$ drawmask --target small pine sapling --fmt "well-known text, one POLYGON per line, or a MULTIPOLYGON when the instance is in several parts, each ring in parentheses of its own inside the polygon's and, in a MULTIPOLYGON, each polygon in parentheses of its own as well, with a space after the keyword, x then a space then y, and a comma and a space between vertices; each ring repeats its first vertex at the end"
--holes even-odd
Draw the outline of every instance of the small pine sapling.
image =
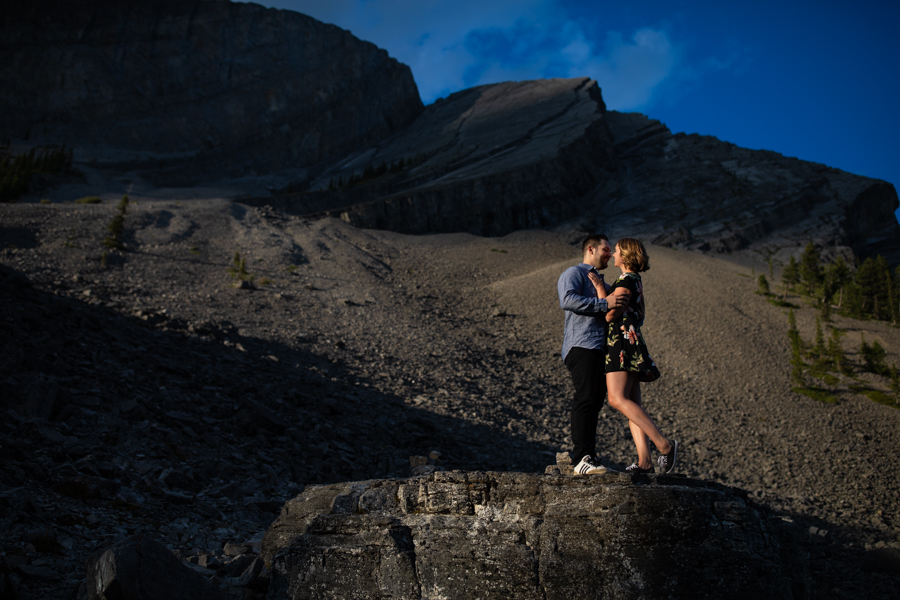
POLYGON ((789 264, 782 269, 782 284, 784 287, 784 291, 782 301, 785 301, 788 293, 793 287, 795 285, 800 282, 800 277, 799 266, 793 256, 790 257, 789 264))
POLYGON ((108 234, 103 243, 106 248, 111 249, 126 250, 125 246, 121 238, 124 232, 124 219, 127 212, 128 200, 128 196, 125 194, 117 206, 118 212, 107 226, 108 234))
POLYGON ((889 373, 889 369, 885 362, 886 351, 877 339, 864 349, 862 345, 860 350, 863 358, 865 370, 873 373, 887 376, 889 373))
POLYGON ((789 328, 788 333, 791 344, 792 352, 791 364, 792 368, 791 376, 796 385, 803 385, 803 368, 805 365, 802 358, 803 350, 803 342, 798 331, 794 314, 793 309, 790 309, 788 314, 789 328))
POLYGON ((892 325, 897 326, 900 321, 900 307, 898 304, 897 284, 888 269, 886 272, 886 284, 889 307, 890 319, 892 325))
POLYGON ((817 315, 816 320, 816 328, 815 343, 811 353, 812 357, 818 361, 825 359, 827 355, 827 349, 825 344, 823 332, 820 319, 817 315))
POLYGON ((831 322, 831 307, 829 299, 827 297, 823 299, 820 312, 820 315, 823 322, 831 322))
POLYGON ((827 349, 828 355, 832 361, 836 372, 843 374, 849 374, 846 356, 844 352, 841 339, 844 333, 837 329, 832 329, 829 337, 827 349))
POLYGON ((893 363, 890 368, 890 376, 891 380, 890 384, 890 388, 896 404, 900 404, 900 369, 893 363))
POLYGON ((228 274, 234 279, 240 281, 247 281, 252 283, 254 276, 246 270, 246 261, 245 257, 241 257, 239 253, 235 252, 232 262, 232 264, 228 269, 228 274))

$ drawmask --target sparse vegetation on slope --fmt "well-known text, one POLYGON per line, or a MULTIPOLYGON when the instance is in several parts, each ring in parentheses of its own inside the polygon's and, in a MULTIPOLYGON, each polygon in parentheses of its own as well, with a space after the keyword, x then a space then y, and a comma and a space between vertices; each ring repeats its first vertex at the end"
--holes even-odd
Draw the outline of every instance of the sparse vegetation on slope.
POLYGON ((103 240, 103 244, 107 249, 121 250, 125 250, 125 246, 122 240, 122 236, 124 232, 124 221, 129 202, 127 194, 120 201, 117 206, 117 212, 107 226, 108 236, 103 240))
POLYGON ((28 151, 12 156, 9 152, 7 141, 0 146, 0 202, 13 202, 28 191, 29 185, 33 175, 37 173, 62 173, 72 169, 72 150, 61 146, 35 147, 28 151))
POLYGON ((840 257, 825 266, 821 263, 816 246, 810 242, 806 247, 799 263, 792 257, 782 272, 783 296, 779 299, 774 299, 764 291, 761 281, 757 293, 767 295, 773 304, 788 307, 788 335, 792 351, 791 357, 793 390, 818 400, 829 402, 837 402, 836 392, 846 390, 862 394, 882 404, 900 408, 900 394, 888 393, 854 383, 853 372, 866 372, 879 376, 886 387, 891 384, 887 381, 898 368, 885 362, 886 352, 877 338, 870 345, 861 332, 858 364, 853 365, 848 361, 841 342, 844 332, 832 324, 832 309, 838 314, 857 320, 876 319, 896 325, 900 292, 900 267, 894 277, 884 257, 867 258, 854 273, 840 257), (788 292, 798 293, 801 298, 819 310, 815 320, 816 325, 814 342, 810 345, 805 344, 797 329, 793 310, 796 306, 786 301, 788 292), (830 330, 827 344, 823 324, 830 330))
MULTIPOLYGON (((108 223, 113 207, 40 209, 16 204, 0 206, 0 222, 17 246, 0 249, 0 262, 29 276, 32 285, 3 305, 14 320, 0 320, 6 353, 0 367, 10 399, 52 398, 49 417, 22 422, 1 409, 0 442, 13 453, 0 476, 9 489, 25 488, 36 504, 55 507, 47 522, 72 549, 64 555, 29 554, 68 576, 121 528, 162 540, 183 557, 217 556, 223 541, 240 542, 270 523, 284 499, 308 484, 407 475, 412 457, 440 451, 442 467, 466 470, 541 471, 567 449, 571 383, 559 355, 562 321, 555 287, 559 273, 579 259, 567 236, 534 230, 496 239, 459 235, 412 236, 357 229, 338 220, 310 221, 225 202, 143 202, 128 209, 129 254, 117 255, 122 268, 99 269, 96 233, 108 223), (256 276, 275 279, 251 294, 232 289, 223 270, 252 262, 256 276), (88 500, 56 494, 53 486, 76 482, 100 497, 88 500), (187 252, 191 244, 225 260, 198 259, 187 252), (65 518, 90 517, 93 528, 74 529, 65 518), (59 246, 67 235, 73 247, 59 246)), ((641 389, 648 412, 684 445, 678 474, 741 487, 752 502, 764 503, 806 532, 810 526, 831 532, 815 546, 831 553, 834 568, 822 571, 822 585, 841 589, 847 597, 880 582, 857 575, 869 545, 895 543, 900 489, 887 448, 900 447, 900 412, 870 401, 867 391, 840 390, 833 405, 790 393, 791 349, 784 334, 786 313, 756 296, 757 279, 735 276, 737 266, 701 254, 650 247, 654 267, 644 278, 648 309, 644 333, 664 377, 641 389)), ((900 332, 879 321, 851 321, 838 314, 816 334, 816 310, 792 298, 807 387, 834 388, 814 376, 812 352, 858 322, 869 343, 878 338, 891 365, 900 349, 900 332)), ((620 469, 635 459, 627 421, 605 406, 597 429, 601 458, 620 469)), ((877 375, 858 370, 855 331, 846 350, 855 381, 830 366, 822 376, 888 393, 877 375)), ((27 511, 8 514, 15 547, 24 549, 35 516, 27 511)), ((0 297, 20 289, 0 284, 0 297)), ((45 584, 29 580, 29 591, 45 584)))

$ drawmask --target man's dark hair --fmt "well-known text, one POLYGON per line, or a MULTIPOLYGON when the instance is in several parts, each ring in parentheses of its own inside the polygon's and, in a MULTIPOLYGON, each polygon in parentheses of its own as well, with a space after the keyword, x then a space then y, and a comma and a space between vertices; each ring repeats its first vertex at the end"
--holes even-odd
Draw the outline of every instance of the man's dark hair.
POLYGON ((607 241, 608 243, 609 239, 605 234, 591 234, 584 238, 581 246, 582 254, 584 254, 590 245, 597 246, 601 240, 607 241))

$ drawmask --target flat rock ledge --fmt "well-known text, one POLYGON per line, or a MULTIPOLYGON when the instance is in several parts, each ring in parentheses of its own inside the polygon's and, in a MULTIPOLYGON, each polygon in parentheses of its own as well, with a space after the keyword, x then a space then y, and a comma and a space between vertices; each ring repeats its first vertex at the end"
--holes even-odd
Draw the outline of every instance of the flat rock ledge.
POLYGON ((672 476, 613 473, 575 477, 553 474, 450 471, 406 479, 354 482, 310 487, 286 504, 264 538, 261 553, 272 574, 266 599, 446 599, 477 598, 555 599, 708 598, 807 598, 811 592, 808 558, 794 542, 789 523, 748 502, 743 491, 710 482, 672 476))

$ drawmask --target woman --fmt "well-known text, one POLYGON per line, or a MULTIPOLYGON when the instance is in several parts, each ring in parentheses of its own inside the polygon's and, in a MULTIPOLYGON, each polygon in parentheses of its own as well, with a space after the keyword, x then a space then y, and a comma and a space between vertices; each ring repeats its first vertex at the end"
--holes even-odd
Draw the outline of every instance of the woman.
POLYGON ((608 290, 596 274, 590 272, 589 276, 601 299, 623 294, 630 300, 625 307, 615 308, 607 313, 607 346, 606 369, 607 391, 610 405, 627 417, 639 459, 625 470, 630 473, 652 473, 654 469, 651 458, 648 437, 661 453, 657 461, 663 473, 671 473, 677 461, 678 442, 664 437, 641 405, 640 381, 655 381, 661 375, 650 357, 640 329, 644 319, 645 309, 641 277, 639 273, 649 269, 649 260, 643 244, 635 238, 622 238, 616 245, 613 257, 615 266, 621 269, 622 274, 608 290))

